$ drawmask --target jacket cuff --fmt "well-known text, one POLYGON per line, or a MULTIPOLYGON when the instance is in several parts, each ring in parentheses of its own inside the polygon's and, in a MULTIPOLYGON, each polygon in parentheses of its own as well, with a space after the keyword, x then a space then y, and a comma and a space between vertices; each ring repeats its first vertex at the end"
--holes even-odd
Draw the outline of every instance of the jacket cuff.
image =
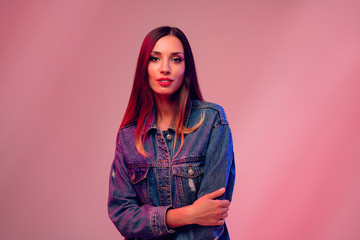
POLYGON ((166 235, 170 233, 174 233, 175 231, 171 229, 168 229, 167 225, 166 224, 166 213, 168 210, 174 208, 171 206, 161 206, 157 207, 154 207, 151 213, 151 218, 150 225, 152 230, 154 234, 158 237, 166 235))

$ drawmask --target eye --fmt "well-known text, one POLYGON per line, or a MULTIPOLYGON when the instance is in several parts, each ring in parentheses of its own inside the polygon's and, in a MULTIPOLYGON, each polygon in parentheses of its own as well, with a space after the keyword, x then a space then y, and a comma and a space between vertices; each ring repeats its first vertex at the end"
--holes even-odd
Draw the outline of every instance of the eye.
POLYGON ((179 63, 183 61, 183 59, 179 58, 175 58, 171 60, 174 62, 179 63))
POLYGON ((150 61, 155 62, 161 60, 157 57, 151 56, 149 59, 150 61))

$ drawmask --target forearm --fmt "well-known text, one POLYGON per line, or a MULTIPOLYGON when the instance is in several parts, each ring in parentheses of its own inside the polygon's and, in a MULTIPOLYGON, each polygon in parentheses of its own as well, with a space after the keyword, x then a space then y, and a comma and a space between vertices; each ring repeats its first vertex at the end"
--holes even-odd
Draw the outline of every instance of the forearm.
POLYGON ((184 207, 183 207, 175 209, 169 209, 166 214, 166 225, 170 228, 175 228, 187 225, 194 224, 192 215, 191 214, 191 206, 186 206, 184 207))
POLYGON ((221 188, 198 199, 192 204, 188 206, 183 207, 176 209, 169 209, 166 214, 166 225, 170 228, 174 228, 183 226, 188 225, 195 224, 203 226, 218 226, 224 224, 224 220, 228 215, 227 213, 229 209, 230 203, 228 200, 220 200, 216 199, 224 194, 226 188, 221 188))
POLYGON ((110 204, 109 213, 110 218, 116 227, 123 236, 129 238, 137 237, 142 238, 159 238, 170 233, 167 229, 165 221, 165 217, 166 211, 169 206, 164 206, 154 207, 149 205, 137 206, 129 207, 131 206, 118 206, 110 204))

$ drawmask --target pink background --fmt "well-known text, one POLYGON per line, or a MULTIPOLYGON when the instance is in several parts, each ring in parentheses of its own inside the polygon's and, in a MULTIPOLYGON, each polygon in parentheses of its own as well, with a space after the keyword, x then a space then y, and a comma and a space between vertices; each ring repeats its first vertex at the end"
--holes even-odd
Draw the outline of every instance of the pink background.
POLYGON ((108 174, 114 154, 116 133, 128 100, 140 44, 148 31, 161 25, 179 26, 186 34, 193 48, 202 90, 206 100, 220 104, 225 108, 232 129, 237 169, 236 185, 228 223, 232 239, 269 240, 355 240, 360 239, 360 11, 360 1, 288 1, 282 0, 260 1, 82 1, 0 1, 0 239, 121 239, 120 235, 107 217, 108 174))

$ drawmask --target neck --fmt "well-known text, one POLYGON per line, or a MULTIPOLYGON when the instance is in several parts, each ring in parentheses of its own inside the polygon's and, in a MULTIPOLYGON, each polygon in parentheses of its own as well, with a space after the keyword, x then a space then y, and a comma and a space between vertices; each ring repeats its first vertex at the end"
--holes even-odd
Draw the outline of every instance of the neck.
POLYGON ((169 97, 161 96, 155 96, 155 101, 157 110, 156 117, 156 123, 158 128, 162 130, 167 130, 169 127, 171 123, 173 117, 174 111, 173 113, 174 108, 174 104, 170 99, 169 97))

